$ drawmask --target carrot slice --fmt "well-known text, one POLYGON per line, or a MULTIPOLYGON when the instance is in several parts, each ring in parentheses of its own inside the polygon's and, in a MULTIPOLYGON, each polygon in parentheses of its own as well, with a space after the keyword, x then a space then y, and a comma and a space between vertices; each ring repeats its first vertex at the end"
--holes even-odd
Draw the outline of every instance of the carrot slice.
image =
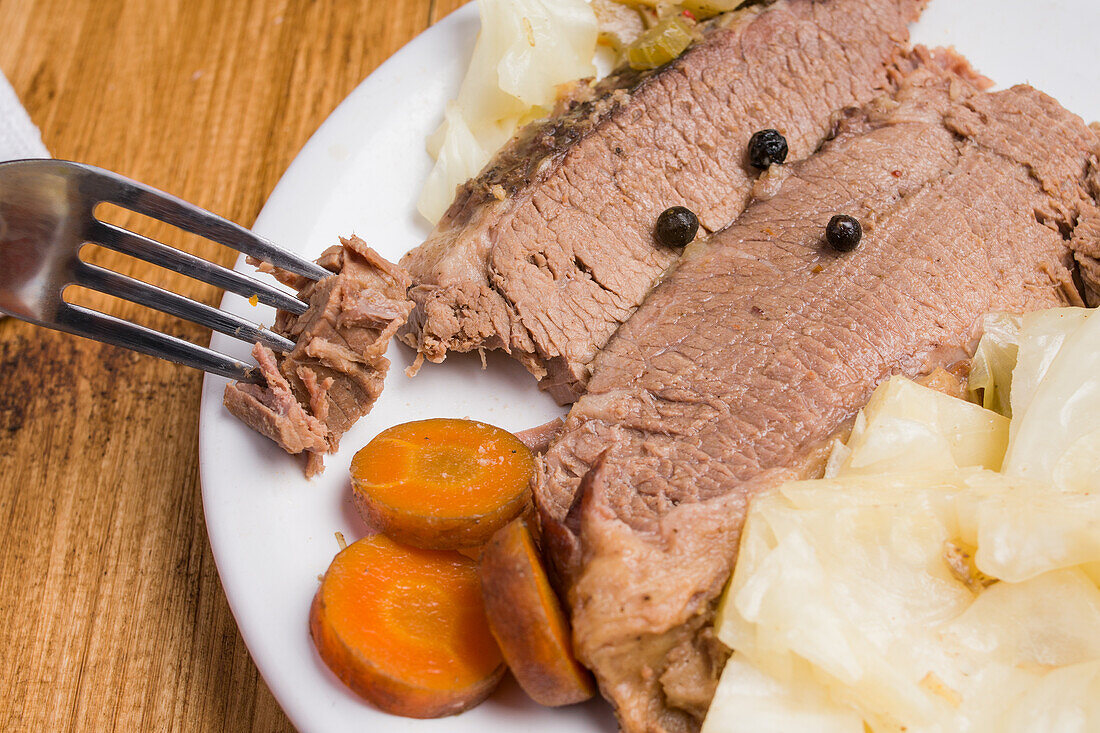
POLYGON ((499 649, 488 627, 481 597, 476 563, 457 553, 405 547, 381 535, 359 540, 338 553, 327 570, 310 610, 310 629, 316 648, 327 665, 347 686, 385 712, 408 717, 431 718, 459 713, 483 701, 491 692, 506 671, 499 649))
POLYGON ((484 549, 480 563, 482 590, 489 626, 515 678, 531 698, 542 705, 559 706, 580 702, 593 697, 594 689, 590 673, 578 663, 572 652, 569 626, 557 597, 551 587, 529 530, 523 520, 515 520, 495 534, 484 549))
POLYGON ((522 513, 529 503, 529 483, 535 466, 532 454, 515 436, 501 429, 476 421, 453 419, 432 419, 401 424, 384 430, 354 456, 351 468, 356 505, 366 521, 396 540, 419 547, 435 549, 456 549, 484 544, 495 531, 522 513))

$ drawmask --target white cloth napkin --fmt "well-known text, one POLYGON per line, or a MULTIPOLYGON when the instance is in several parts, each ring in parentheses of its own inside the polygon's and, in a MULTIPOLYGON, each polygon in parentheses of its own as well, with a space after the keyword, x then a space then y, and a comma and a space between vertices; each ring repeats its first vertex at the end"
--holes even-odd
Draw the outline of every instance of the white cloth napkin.
POLYGON ((0 161, 27 158, 46 158, 50 157, 37 128, 33 123, 4 75, 0 72, 0 161))
MULTIPOLYGON (((39 130, 33 123, 17 97, 14 90, 1 71, 0 74, 0 161, 29 158, 46 158, 51 157, 42 141, 39 130)), ((6 318, 5 314, 0 314, 0 319, 6 318)))

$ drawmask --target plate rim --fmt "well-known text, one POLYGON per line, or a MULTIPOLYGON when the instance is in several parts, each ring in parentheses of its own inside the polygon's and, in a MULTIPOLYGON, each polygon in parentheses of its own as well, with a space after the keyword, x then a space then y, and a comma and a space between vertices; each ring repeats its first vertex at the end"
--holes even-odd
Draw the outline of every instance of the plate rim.
MULTIPOLYGON (((310 173, 324 157, 325 149, 345 139, 344 126, 354 122, 354 108, 361 104, 360 99, 372 97, 376 87, 380 87, 402 66, 414 61, 423 45, 429 43, 435 36, 454 32, 455 27, 477 15, 477 2, 467 2, 416 35, 364 77, 325 118, 295 155, 266 199, 250 229, 263 229, 266 222, 277 217, 276 210, 290 204, 291 192, 301 190, 296 181, 310 181, 310 173)), ((223 536, 211 528, 212 505, 211 493, 206 490, 212 471, 217 470, 206 458, 207 452, 204 447, 211 438, 210 424, 215 419, 214 412, 222 407, 220 396, 226 382, 225 378, 206 373, 202 381, 198 428, 198 456, 199 480, 203 509, 203 523, 220 584, 238 631, 259 674, 280 707, 297 730, 308 730, 312 721, 308 711, 299 707, 297 697, 280 676, 271 675, 267 670, 275 665, 268 659, 268 650, 251 623, 242 623, 242 603, 225 579, 228 574, 223 536)), ((242 253, 234 264, 234 269, 241 270, 246 257, 242 253)), ((220 309, 234 296, 227 291, 219 302, 220 309)), ((217 339, 217 334, 211 333, 211 339, 217 339)))
MULTIPOLYGON (((421 47, 443 34, 453 33, 458 26, 477 18, 477 3, 468 2, 421 32, 380 64, 351 90, 347 96, 332 110, 295 155, 267 197, 251 228, 263 229, 267 222, 278 218, 276 211, 303 205, 298 195, 302 188, 300 181, 309 182, 322 165, 329 147, 346 139, 348 127, 354 124, 357 108, 402 67, 414 62, 421 52, 421 47)), ((226 582, 229 546, 215 529, 221 519, 212 522, 211 517, 219 515, 207 487, 213 472, 219 468, 206 460, 212 438, 210 427, 218 412, 222 411, 221 392, 226 380, 206 374, 202 382, 198 430, 199 483, 202 496, 204 525, 222 589, 240 634, 261 677, 294 726, 301 730, 316 730, 318 716, 310 705, 292 690, 288 675, 271 673, 277 666, 271 662, 272 651, 251 623, 242 623, 241 600, 233 582, 226 582)), ((1071 0, 1071 6, 1088 8, 1086 0, 1071 0)), ((227 294, 222 299, 220 308, 234 295, 227 294)), ((405 719, 394 718, 395 727, 405 719)), ((244 256, 235 265, 240 270, 244 256)), ((934 6, 947 0, 934 0, 934 6)))

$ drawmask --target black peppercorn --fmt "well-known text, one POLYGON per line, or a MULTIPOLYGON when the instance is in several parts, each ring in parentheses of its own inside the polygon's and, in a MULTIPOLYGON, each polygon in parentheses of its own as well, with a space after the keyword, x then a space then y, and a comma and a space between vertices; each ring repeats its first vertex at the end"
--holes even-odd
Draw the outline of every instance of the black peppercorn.
POLYGON ((757 132, 750 138, 748 150, 749 161, 752 166, 759 169, 767 169, 770 165, 784 163, 788 154, 788 145, 784 136, 774 129, 766 129, 757 132))
POLYGON ((850 215, 836 215, 831 218, 826 228, 826 240, 830 247, 839 252, 848 252, 853 250, 859 245, 862 235, 862 227, 859 221, 850 215))
POLYGON ((683 248, 695 238, 699 228, 699 223, 696 215, 686 207, 676 206, 667 209, 658 217, 655 229, 655 238, 662 245, 674 248, 683 248))

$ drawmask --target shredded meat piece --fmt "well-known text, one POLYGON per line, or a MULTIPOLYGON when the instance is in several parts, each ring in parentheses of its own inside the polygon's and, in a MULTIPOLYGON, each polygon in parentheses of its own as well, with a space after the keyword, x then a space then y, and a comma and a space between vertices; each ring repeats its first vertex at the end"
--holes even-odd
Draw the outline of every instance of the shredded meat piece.
POLYGON ((299 296, 310 305, 301 317, 280 310, 273 330, 297 342, 293 351, 281 356, 258 344, 252 349, 266 385, 235 383, 226 387, 224 402, 229 411, 291 454, 307 453, 306 476, 323 472, 323 454, 337 450, 341 435, 371 409, 382 390, 389 363, 384 355, 390 341, 414 307, 405 292, 412 281, 403 269, 385 260, 355 236, 327 250, 316 262, 335 274, 318 283, 261 263, 258 267, 299 291, 299 296))

